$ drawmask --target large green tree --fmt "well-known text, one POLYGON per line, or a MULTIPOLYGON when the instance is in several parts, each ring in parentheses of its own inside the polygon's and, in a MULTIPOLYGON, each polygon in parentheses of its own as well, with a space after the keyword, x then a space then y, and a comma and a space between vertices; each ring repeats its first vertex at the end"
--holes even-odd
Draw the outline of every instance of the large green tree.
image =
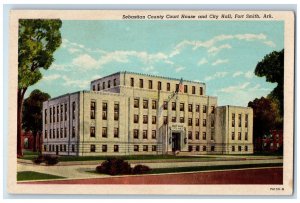
POLYGON ((17 114, 17 155, 22 156, 21 136, 22 130, 22 112, 24 96, 29 86, 34 84, 42 78, 42 75, 40 71, 41 68, 48 69, 54 60, 53 55, 55 51, 60 45, 62 43, 60 29, 62 25, 61 20, 57 19, 46 20, 42 19, 19 19, 18 42, 18 93, 17 97, 18 101, 17 114))
POLYGON ((283 92, 284 78, 284 49, 278 52, 274 51, 264 57, 257 65, 255 69, 255 74, 260 77, 261 77, 265 76, 267 81, 267 82, 276 83, 278 84, 268 96, 270 98, 277 101, 279 104, 280 115, 283 117, 284 105, 284 96, 283 92))
POLYGON ((27 99, 24 100, 23 107, 23 122, 22 126, 25 131, 31 131, 34 139, 33 146, 33 151, 36 151, 37 149, 36 137, 39 136, 39 141, 40 139, 40 135, 42 131, 42 120, 43 120, 42 116, 43 102, 48 100, 51 96, 47 93, 41 92, 41 91, 37 89, 33 91, 32 91, 30 95, 27 99))

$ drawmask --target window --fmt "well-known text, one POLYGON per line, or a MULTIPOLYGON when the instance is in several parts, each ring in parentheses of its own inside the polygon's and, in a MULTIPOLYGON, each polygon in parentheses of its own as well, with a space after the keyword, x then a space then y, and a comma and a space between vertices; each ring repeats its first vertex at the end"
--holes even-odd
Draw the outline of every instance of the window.
POLYGON ((195 94, 195 86, 192 86, 192 94, 195 94))
POLYGON ((47 137, 47 129, 46 131, 45 129, 44 134, 45 140, 47 137))
POLYGON ((102 109, 103 111, 107 111, 107 102, 103 102, 102 105, 102 109))
POLYGON ((206 140, 206 132, 203 132, 202 136, 203 134, 203 140, 206 140))
POLYGON ((175 90, 177 91, 175 92, 179 92, 179 84, 176 84, 175 90))
POLYGON ((139 130, 138 129, 134 129, 134 139, 138 139, 139 137, 139 130))
POLYGON ((59 138, 59 129, 57 127, 56 134, 56 138, 59 138))
POLYGON ((111 86, 111 82, 112 81, 108 80, 108 88, 112 87, 111 86))
POLYGON ((113 80, 113 85, 116 86, 117 84, 116 79, 113 80))
POLYGON ((114 128, 114 138, 118 138, 119 136, 119 128, 114 128))
POLYGON ((206 151, 206 146, 203 146, 203 151, 206 151))
POLYGON ((192 104, 188 104, 188 111, 191 112, 192 112, 193 106, 192 104))
POLYGON ((74 152, 75 152, 75 147, 74 143, 71 147, 71 151, 74 152))
POLYGON ((192 126, 192 118, 188 118, 188 126, 192 126))
POLYGON ((156 130, 152 130, 152 139, 156 139, 156 130))
POLYGON ((246 114, 245 117, 245 126, 247 129, 248 125, 248 114, 246 114))
POLYGON ((97 102, 93 101, 91 103, 91 116, 90 114, 91 118, 91 119, 95 119, 95 109, 96 103, 97 102))
POLYGON ((72 118, 74 121, 75 117, 75 102, 73 102, 72 105, 72 118))
POLYGON ((153 110, 157 109, 157 101, 156 100, 152 100, 152 109, 155 109, 153 110))
POLYGON ((107 127, 102 127, 102 136, 103 138, 107 138, 107 127))
POLYGON ((245 139, 247 142, 248 138, 248 132, 245 132, 245 139))
POLYGON ((200 151, 200 146, 196 146, 196 151, 200 151))
POLYGON ((60 120, 63 121, 63 105, 61 105, 60 110, 61 117, 60 120))
POLYGON ((102 152, 107 152, 107 145, 102 145, 102 152))
POLYGON ((245 151, 248 151, 248 146, 245 146, 245 151))
POLYGON ((148 130, 143 130, 143 139, 147 139, 148 137, 148 135, 146 134, 148 134, 147 131, 148 130))
POLYGON ((52 123, 52 108, 50 108, 50 123, 52 123))
POLYGON ((235 132, 232 132, 232 134, 231 139, 234 140, 235 140, 235 132))
POLYGON ((149 80, 148 83, 148 88, 151 89, 153 88, 152 80, 149 80))
POLYGON ((203 127, 206 127, 206 119, 203 119, 203 127))
MULTIPOLYGON (((53 121, 55 124, 55 107, 53 107, 53 121)), ((73 117, 73 119, 74 119, 74 118, 73 117)))
POLYGON ((203 87, 200 87, 200 95, 203 95, 203 87))
POLYGON ((143 79, 140 79, 139 87, 142 88, 143 88, 143 79))
POLYGON ((163 109, 166 110, 168 109, 168 103, 169 102, 165 101, 163 103, 163 109))
POLYGON ((148 151, 148 145, 143 145, 143 151, 148 151))
POLYGON ((94 145, 90 145, 90 152, 95 152, 96 150, 96 146, 94 145))
POLYGON ((215 107, 213 106, 211 106, 211 112, 213 115, 215 111, 215 107))
POLYGON ((103 120, 107 120, 107 102, 103 102, 102 105, 102 118, 103 120))
POLYGON ((53 139, 55 139, 55 129, 53 129, 53 139))
POLYGON ((152 145, 152 151, 157 151, 157 146, 156 145, 152 145))
POLYGON ((168 123, 168 118, 169 117, 165 116, 163 118, 163 123, 166 124, 168 123))
POLYGON ((64 151, 65 153, 66 151, 66 145, 63 145, 64 151))
POLYGON ((243 150, 242 149, 241 146, 238 146, 238 150, 239 152, 243 150))
POLYGON ((238 132, 238 140, 242 140, 241 139, 242 135, 241 137, 241 132, 238 132))
POLYGON ((235 115, 236 114, 232 113, 232 127, 235 127, 235 115))
POLYGON ((196 105, 196 112, 200 112, 200 105, 196 105))
POLYGON ((148 115, 143 115, 143 122, 144 124, 148 124, 148 115))
POLYGON ((51 140, 52 136, 52 132, 50 128, 49 133, 49 137, 51 140))
POLYGON ((176 117, 172 117, 172 122, 175 123, 176 121, 176 117))
POLYGON ((211 151, 214 152, 215 150, 215 146, 211 146, 211 151))
POLYGON ((188 131, 188 139, 191 140, 192 140, 192 131, 188 131))
POLYGON ((242 115, 240 113, 238 116, 238 127, 241 127, 241 119, 242 115))
POLYGON ((203 113, 207 113, 207 106, 205 105, 203 105, 203 113))
POLYGON ((214 119, 211 119, 211 127, 214 127, 214 119))
POLYGON ((198 140, 200 139, 199 132, 200 131, 196 131, 195 134, 195 139, 198 140))
POLYGON ((102 84, 102 88, 104 91, 105 87, 105 82, 103 82, 102 84))
POLYGON ((65 122, 67 119, 67 104, 64 105, 65 111, 64 110, 65 113, 65 122))
POLYGON ((103 120, 107 120, 107 111, 103 111, 102 114, 102 118, 103 120))
POLYGON ((184 117, 180 117, 180 123, 184 123, 184 117))
POLYGON ((176 102, 172 102, 172 110, 175 111, 176 111, 176 102))
POLYGON ((44 123, 47 124, 47 109, 45 109, 44 112, 44 123))
POLYGON ((119 120, 119 104, 115 103, 114 106, 114 120, 117 121, 119 120))
POLYGON ((170 83, 167 83, 167 91, 170 91, 170 83))
POLYGON ((134 114, 134 123, 138 123, 139 121, 139 115, 138 114, 134 114))
POLYGON ((148 109, 148 100, 143 100, 143 107, 144 109, 148 109))
POLYGON ((44 151, 47 151, 47 145, 44 145, 44 151))
POLYGON ((139 150, 139 145, 134 145, 134 151, 138 152, 139 150))
POLYGON ((152 116, 152 124, 156 124, 156 116, 152 116))
POLYGON ((235 146, 232 146, 232 150, 234 153, 235 150, 235 146))
POLYGON ((188 92, 188 88, 187 85, 184 85, 184 93, 187 93, 188 92))
POLYGON ((134 108, 139 108, 139 99, 134 99, 134 108))
POLYGON ((132 78, 131 77, 130 82, 131 87, 134 87, 134 78, 132 78))
POLYGON ((97 86, 97 90, 100 91, 100 84, 98 82, 97 86))
POLYGON ((72 130, 72 138, 76 137, 75 136, 75 132, 76 134, 75 129, 75 127, 73 125, 72 130))
POLYGON ((189 145, 188 147, 188 151, 191 152, 192 152, 193 148, 192 145, 189 145))
POLYGON ((184 103, 180 103, 180 111, 184 111, 184 103))
POLYGON ((93 85, 93 91, 95 91, 95 85, 93 85))
POLYGON ((158 90, 161 90, 161 83, 162 82, 158 81, 158 90))
POLYGON ((64 151, 62 149, 62 145, 60 143, 59 147, 59 151, 64 151))
POLYGON ((196 126, 199 126, 200 125, 200 121, 199 118, 196 118, 195 123, 196 126))
POLYGON ((61 128, 60 131, 60 138, 63 138, 63 128, 61 128))
POLYGON ((114 145, 114 152, 119 152, 119 145, 114 145))
POLYGON ((64 131, 64 136, 66 139, 67 135, 67 128, 65 126, 64 131))
POLYGON ((95 137, 95 127, 90 127, 90 137, 95 137))
POLYGON ((59 122, 59 106, 57 106, 57 122, 59 122))

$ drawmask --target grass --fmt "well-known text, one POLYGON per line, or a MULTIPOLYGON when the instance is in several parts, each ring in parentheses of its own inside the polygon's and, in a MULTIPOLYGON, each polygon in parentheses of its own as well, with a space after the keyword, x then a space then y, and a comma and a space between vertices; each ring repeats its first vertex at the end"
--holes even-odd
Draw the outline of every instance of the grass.
POLYGON ((56 179, 60 179, 65 177, 58 176, 42 173, 31 171, 21 171, 23 172, 18 172, 17 175, 17 181, 21 181, 34 180, 39 180, 56 179))

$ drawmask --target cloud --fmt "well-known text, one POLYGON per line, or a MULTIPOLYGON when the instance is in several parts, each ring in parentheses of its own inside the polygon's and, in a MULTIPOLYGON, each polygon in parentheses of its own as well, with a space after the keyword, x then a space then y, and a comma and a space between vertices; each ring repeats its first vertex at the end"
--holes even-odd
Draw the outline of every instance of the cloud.
POLYGON ((209 61, 205 58, 201 58, 203 59, 199 60, 197 64, 199 65, 197 66, 200 66, 204 64, 207 64, 208 62, 209 61))
POLYGON ((215 61, 212 63, 212 66, 216 66, 216 65, 228 63, 230 61, 227 59, 219 59, 215 61))
POLYGON ((231 76, 233 77, 237 77, 243 74, 243 72, 242 71, 238 71, 236 72, 231 76))
POLYGON ((237 93, 239 91, 243 90, 249 86, 250 84, 250 82, 244 82, 246 83, 235 85, 237 86, 231 86, 223 88, 222 87, 219 91, 221 92, 228 93, 237 93))
POLYGON ((243 71, 239 71, 235 72, 232 76, 233 77, 244 76, 246 78, 250 79, 254 77, 254 75, 253 71, 241 72, 243 71))
POLYGON ((225 45, 217 46, 219 47, 214 46, 210 48, 209 48, 207 52, 213 55, 215 55, 221 51, 223 49, 231 49, 232 47, 228 44, 223 44, 225 45))
POLYGON ((205 77, 204 80, 207 81, 208 81, 220 78, 223 78, 229 73, 225 72, 216 72, 214 75, 205 77))
POLYGON ((182 67, 177 67, 175 70, 176 73, 180 72, 186 68, 184 67, 180 66, 182 67))
POLYGON ((99 63, 100 62, 96 60, 89 55, 87 54, 83 54, 81 55, 80 55, 72 60, 72 64, 81 68, 87 68, 89 69, 97 67, 99 63))
POLYGON ((270 41, 264 41, 263 43, 269 46, 270 47, 274 47, 272 48, 276 47, 276 44, 272 41, 268 40, 270 41))
POLYGON ((50 81, 55 80, 61 77, 59 74, 54 74, 50 75, 45 75, 43 76, 43 80, 50 81))
POLYGON ((254 77, 254 73, 251 71, 249 71, 245 73, 244 76, 249 79, 253 78, 254 77))

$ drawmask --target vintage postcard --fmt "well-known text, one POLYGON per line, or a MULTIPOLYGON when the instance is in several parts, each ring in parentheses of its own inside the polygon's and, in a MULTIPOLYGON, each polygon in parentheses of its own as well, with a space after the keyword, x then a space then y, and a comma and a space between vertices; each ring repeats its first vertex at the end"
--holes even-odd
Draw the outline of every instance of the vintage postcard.
POLYGON ((293 136, 294 122, 293 118, 294 84, 294 13, 290 11, 225 11, 117 10, 10 10, 9 118, 9 150, 8 191, 13 194, 134 194, 221 195, 293 195, 293 136))

